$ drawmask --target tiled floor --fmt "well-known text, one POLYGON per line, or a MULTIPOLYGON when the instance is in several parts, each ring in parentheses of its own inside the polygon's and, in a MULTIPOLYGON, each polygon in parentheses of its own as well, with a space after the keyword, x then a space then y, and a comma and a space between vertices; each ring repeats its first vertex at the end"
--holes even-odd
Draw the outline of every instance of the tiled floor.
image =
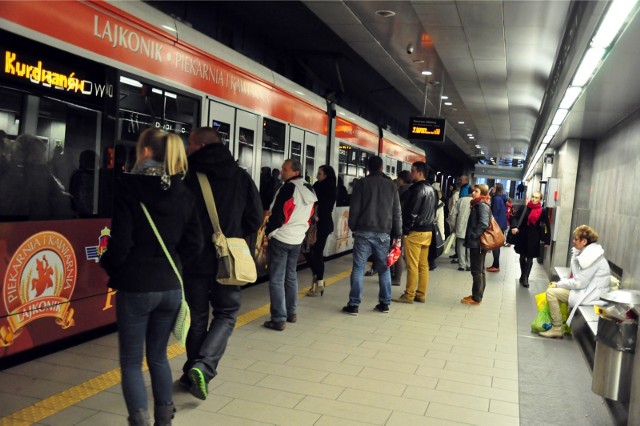
MULTIPOLYGON (((487 275, 488 282, 483 303, 478 306, 461 305, 458 300, 470 294, 471 273, 457 271, 445 256, 439 259, 437 269, 432 271, 426 304, 392 304, 390 313, 385 314, 372 310, 377 301, 377 277, 365 277, 365 295, 358 317, 339 312, 347 300, 351 255, 327 262, 326 277, 334 277, 321 298, 300 298, 297 324, 288 324, 285 332, 276 332, 260 326, 267 316, 259 317, 236 329, 219 369, 219 375, 210 383, 208 400, 201 402, 176 386, 174 398, 178 410, 174 425, 218 424, 223 425, 441 425, 458 424, 519 425, 518 350, 515 274, 516 262, 512 249, 504 249, 501 272, 487 275)), ((0 424, 36 423, 42 425, 125 425, 127 416, 118 380, 117 340, 115 334, 0 372, 0 424)), ((253 315, 268 302, 268 287, 262 284, 243 291, 243 314, 253 315)), ((185 355, 173 347, 171 364, 177 380, 185 355)), ((309 286, 309 270, 299 271, 300 289, 309 286)), ((394 296, 401 295, 402 287, 393 287, 394 296)))

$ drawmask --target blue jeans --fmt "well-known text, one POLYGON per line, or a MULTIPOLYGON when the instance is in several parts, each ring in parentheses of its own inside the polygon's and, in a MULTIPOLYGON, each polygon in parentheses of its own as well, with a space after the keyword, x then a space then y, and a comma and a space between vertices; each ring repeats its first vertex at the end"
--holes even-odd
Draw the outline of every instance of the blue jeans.
POLYGON ((298 286, 296 269, 300 252, 301 244, 295 244, 293 245, 281 242, 274 238, 271 238, 268 243, 268 262, 270 279, 269 286, 271 320, 275 322, 282 322, 286 321, 287 317, 297 313, 297 298, 298 286))
POLYGON ((389 304, 391 300, 391 280, 389 268, 386 265, 386 260, 390 247, 390 235, 385 233, 363 232, 354 233, 353 266, 350 282, 351 286, 349 297, 349 305, 355 306, 359 306, 362 300, 363 284, 363 278, 367 259, 372 254, 374 267, 378 273, 379 281, 379 302, 389 304))
POLYGON ((159 292, 134 292, 118 291, 116 307, 118 330, 120 361, 123 392, 129 415, 148 409, 147 396, 142 370, 142 363, 146 344, 146 355, 149 368, 155 405, 165 405, 172 402, 172 375, 167 356, 167 344, 182 298, 182 290, 171 290, 159 292))
POLYGON ((191 316, 191 324, 186 343, 187 360, 182 368, 185 374, 194 366, 200 369, 208 382, 217 375, 217 367, 226 349, 228 341, 234 329, 241 304, 241 286, 219 284, 213 275, 184 275, 185 296, 190 308, 191 316), (209 306, 211 306, 213 318, 209 326, 209 306))

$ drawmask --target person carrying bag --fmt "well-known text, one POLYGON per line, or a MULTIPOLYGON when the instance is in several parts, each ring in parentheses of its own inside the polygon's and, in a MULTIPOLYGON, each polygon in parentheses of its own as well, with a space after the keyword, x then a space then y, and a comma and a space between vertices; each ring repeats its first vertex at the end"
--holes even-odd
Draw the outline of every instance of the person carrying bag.
POLYGON ((220 227, 217 211, 210 184, 206 176, 198 171, 197 176, 209 215, 214 229, 212 240, 216 248, 218 260, 218 265, 216 279, 220 284, 231 285, 243 285, 249 283, 255 282, 257 278, 257 271, 253 257, 246 241, 244 238, 226 238, 223 233, 220 227))

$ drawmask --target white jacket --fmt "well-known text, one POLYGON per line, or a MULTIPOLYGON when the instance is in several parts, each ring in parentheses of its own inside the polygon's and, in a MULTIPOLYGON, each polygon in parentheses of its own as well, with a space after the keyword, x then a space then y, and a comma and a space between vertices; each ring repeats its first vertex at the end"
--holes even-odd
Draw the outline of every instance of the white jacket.
POLYGON ((302 177, 297 177, 289 180, 279 189, 275 196, 271 206, 271 214, 267 223, 266 232, 269 238, 274 238, 284 243, 293 245, 302 243, 309 225, 309 221, 313 211, 314 203, 318 200, 311 186, 302 177))
POLYGON ((573 308, 566 323, 570 324, 572 318, 576 310, 579 305, 593 305, 599 300, 601 296, 609 291, 610 285, 610 268, 608 263, 604 256, 604 250, 598 243, 591 243, 581 251, 575 248, 572 249, 572 255, 570 267, 572 276, 569 278, 563 278, 557 282, 557 287, 571 290, 569 296, 568 305, 573 308))
POLYGON ((471 210, 471 203, 472 197, 465 196, 458 199, 450 213, 452 232, 455 232, 456 238, 460 238, 464 239, 466 235, 467 224, 470 216, 471 210))

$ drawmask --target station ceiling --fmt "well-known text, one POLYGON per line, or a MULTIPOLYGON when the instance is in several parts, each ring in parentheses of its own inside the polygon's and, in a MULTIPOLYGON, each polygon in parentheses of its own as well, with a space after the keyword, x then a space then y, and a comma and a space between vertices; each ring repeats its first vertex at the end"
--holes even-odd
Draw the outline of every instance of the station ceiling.
MULTIPOLYGON (((155 6, 190 23, 197 29, 225 42, 235 49, 383 127, 387 127, 405 137, 410 116, 422 115, 447 118, 447 140, 443 146, 425 148, 444 152, 455 158, 466 157, 467 163, 486 162, 509 166, 528 159, 539 143, 608 3, 604 1, 522 0, 516 1, 403 1, 383 1, 304 0, 292 1, 150 2, 155 6), (371 112, 371 104, 395 119, 388 123, 383 116, 371 112), (360 99, 361 103, 351 101, 352 96, 360 99), (269 58, 260 51, 261 44, 269 58)), ((640 72, 640 56, 634 40, 640 40, 640 23, 634 19, 620 40, 622 53, 611 52, 606 61, 607 74, 598 73, 589 89, 574 107, 551 146, 567 138, 597 139, 637 106, 640 93, 632 77, 640 72), (628 83, 622 88, 610 96, 605 86, 616 81, 628 83)))

